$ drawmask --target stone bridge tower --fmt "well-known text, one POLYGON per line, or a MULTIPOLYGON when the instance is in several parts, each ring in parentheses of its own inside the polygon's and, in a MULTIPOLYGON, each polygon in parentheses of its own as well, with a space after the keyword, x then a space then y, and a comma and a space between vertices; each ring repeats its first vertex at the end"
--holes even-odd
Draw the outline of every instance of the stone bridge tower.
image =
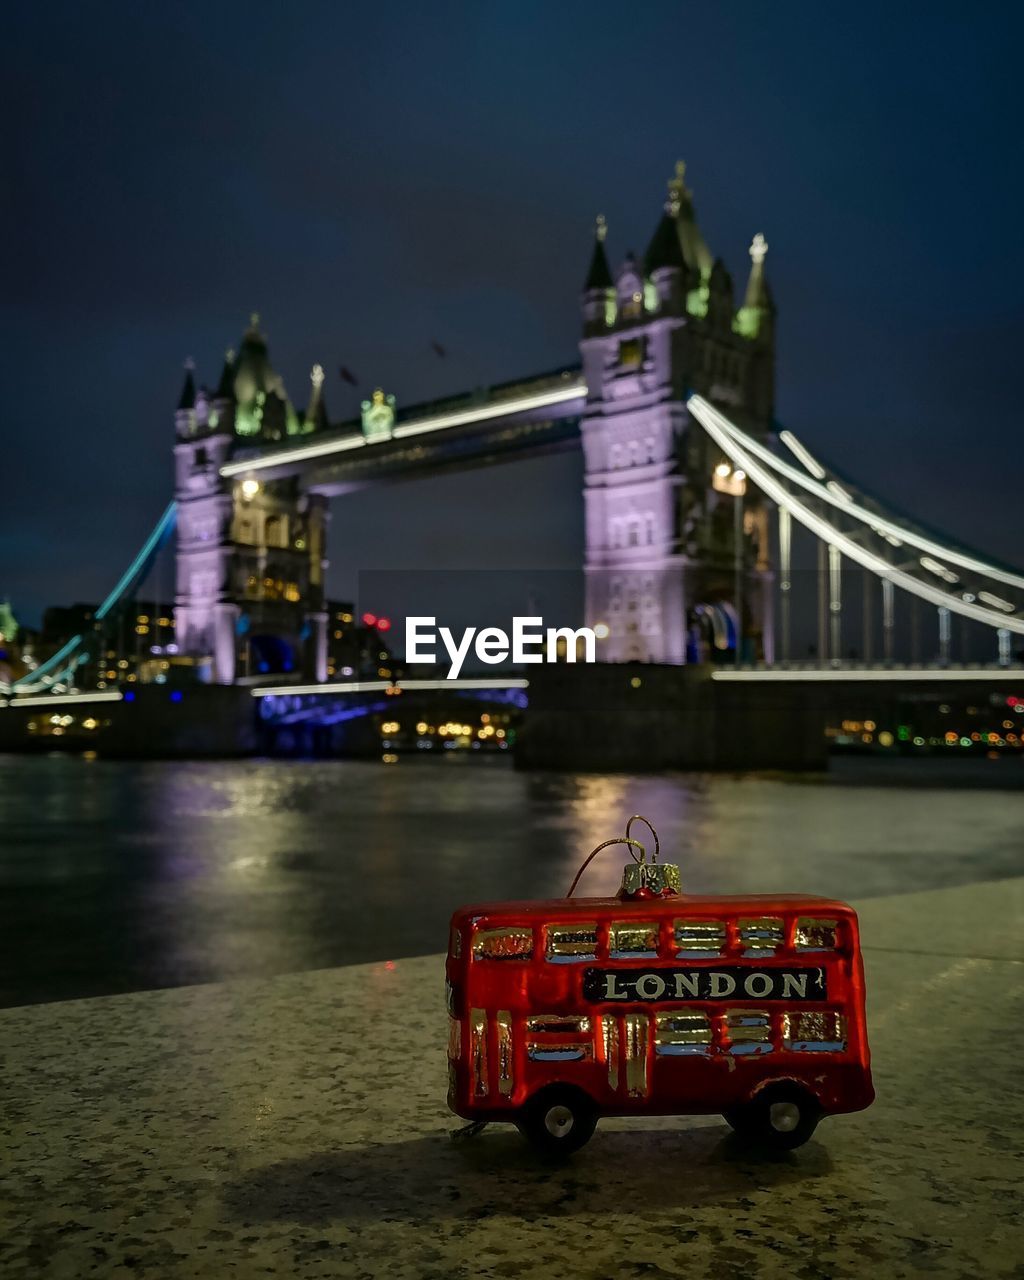
POLYGON ((641 262, 629 252, 613 274, 606 255, 604 219, 600 217, 583 296, 582 362, 588 395, 581 428, 584 454, 586 623, 610 629, 602 648, 604 660, 678 663, 722 659, 771 657, 772 637, 770 552, 766 508, 687 414, 686 396, 694 391, 719 404, 748 429, 766 437, 773 427, 774 307, 764 273, 765 241, 757 235, 751 248, 752 267, 743 305, 735 309, 732 281, 721 259, 713 259, 698 227, 681 163, 669 185, 668 200, 641 262))
POLYGON ((189 367, 176 415, 175 492, 178 506, 175 623, 179 651, 194 658, 212 682, 229 684, 242 677, 299 672, 316 679, 325 679, 327 651, 323 585, 328 514, 324 497, 303 492, 296 477, 265 481, 252 478, 223 479, 219 471, 224 462, 246 451, 322 429, 327 422, 322 393, 323 372, 318 365, 313 369, 310 402, 304 415, 297 414, 269 360, 266 341, 254 315, 236 356, 229 351, 215 392, 196 385, 189 367))

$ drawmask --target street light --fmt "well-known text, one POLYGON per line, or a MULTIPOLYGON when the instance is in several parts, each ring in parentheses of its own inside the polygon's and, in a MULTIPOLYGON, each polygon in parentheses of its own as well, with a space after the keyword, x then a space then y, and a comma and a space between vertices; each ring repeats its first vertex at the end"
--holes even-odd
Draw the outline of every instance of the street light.
POLYGON ((712 478, 712 488, 734 497, 734 608, 736 616, 736 664, 740 663, 742 656, 743 622, 742 590, 743 566, 742 536, 743 532, 743 500, 746 490, 746 473, 741 468, 733 469, 728 462, 724 461, 716 465, 712 478))

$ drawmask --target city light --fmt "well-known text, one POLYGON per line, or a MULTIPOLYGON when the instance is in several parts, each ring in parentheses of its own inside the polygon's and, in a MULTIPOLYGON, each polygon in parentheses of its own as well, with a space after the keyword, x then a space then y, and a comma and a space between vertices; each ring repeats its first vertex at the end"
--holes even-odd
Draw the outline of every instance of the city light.
MULTIPOLYGON (((851 560, 912 594, 964 616, 992 625, 1000 624, 1007 629, 1024 635, 1024 618, 999 618, 986 608, 966 603, 959 597, 922 581, 905 570, 898 568, 863 546, 853 537, 840 531, 823 517, 790 494, 768 468, 760 466, 753 455, 767 452, 732 424, 701 396, 693 395, 688 403, 691 412, 716 444, 732 457, 735 465, 742 465, 765 495, 790 514, 824 542, 839 550, 851 560)), ((800 477, 801 484, 815 487, 832 502, 837 500, 824 487, 800 477)), ((769 455, 776 469, 784 467, 773 455, 769 455)), ((940 553, 951 559, 957 558, 940 548, 940 553)), ((849 505, 843 510, 854 511, 856 507, 849 505)), ((911 535, 905 535, 908 542, 915 541, 911 535)))
MULTIPOLYGON (((720 447, 731 456, 734 451, 709 429, 704 415, 711 416, 733 444, 762 461, 776 473, 792 481, 826 502, 865 523, 877 534, 883 535, 892 546, 900 546, 907 543, 990 578, 1017 587, 1024 588, 1024 576, 981 560, 953 547, 944 547, 921 534, 898 525, 852 500, 845 500, 817 481, 825 477, 826 471, 814 462, 821 475, 814 480, 788 464, 769 449, 743 432, 699 395, 692 395, 687 403, 690 409, 720 447)), ((792 434, 783 430, 778 439, 791 447, 792 434)))
MULTIPOLYGON (((0 707, 25 707, 38 706, 53 707, 71 703, 115 702, 122 700, 122 694, 118 691, 98 691, 90 692, 12 697, 8 699, 0 699, 0 707)), ((123 695, 130 698, 135 695, 123 695)))
POLYGON ((1006 669, 937 668, 849 668, 813 668, 797 669, 775 668, 753 669, 723 669, 711 671, 711 680, 718 681, 783 683, 804 682, 929 682, 974 681, 1006 684, 1006 669))
MULTIPOLYGON (((575 379, 571 384, 549 391, 474 407, 470 409, 439 415, 434 415, 396 425, 391 432, 392 437, 401 438, 513 415, 579 400, 581 404, 586 394, 586 384, 575 379)), ((371 446, 379 441, 369 440, 361 435, 351 435, 294 448, 287 448, 266 453, 259 457, 227 463, 220 468, 220 475, 229 477, 260 469, 279 467, 333 454, 371 446)))
POLYGON ((302 685, 288 685, 254 688, 250 691, 254 698, 328 694, 356 693, 390 691, 428 691, 460 689, 497 690, 527 690, 530 682, 524 678, 460 678, 451 680, 441 679, 404 679, 396 681, 376 680, 331 683, 327 682, 302 685))
POLYGON ((820 480, 825 478, 826 471, 800 442, 790 430, 782 430, 779 434, 779 440, 797 457, 815 479, 820 480))

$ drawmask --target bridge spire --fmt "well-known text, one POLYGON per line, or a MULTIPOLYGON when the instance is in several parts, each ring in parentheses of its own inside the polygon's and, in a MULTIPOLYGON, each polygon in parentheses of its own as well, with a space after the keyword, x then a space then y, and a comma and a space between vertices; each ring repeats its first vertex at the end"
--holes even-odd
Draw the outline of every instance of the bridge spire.
POLYGON ((216 391, 216 399, 230 402, 234 400, 234 379, 236 370, 235 363, 235 350, 229 346, 225 352, 224 362, 216 391))
POLYGON ((584 333, 597 333, 615 322, 615 297, 613 280, 606 253, 605 244, 607 225, 604 215, 599 214, 595 221, 593 248, 588 272, 584 283, 582 301, 584 333))
POLYGON ((325 378, 323 367, 318 362, 312 366, 310 374, 311 391, 310 398, 303 420, 303 433, 324 429, 328 424, 325 402, 322 389, 325 378))
POLYGON ((194 362, 190 356, 184 361, 185 377, 183 386, 177 409, 181 411, 193 410, 195 406, 196 392, 194 377, 194 362))
POLYGON ((753 237, 749 250, 751 266, 743 305, 736 316, 736 330, 747 338, 758 338, 775 315, 775 307, 765 273, 764 263, 768 248, 768 244, 763 234, 759 232, 753 237))
POLYGON ((665 207, 667 214, 674 219, 683 257, 689 269, 702 285, 708 285, 713 265, 712 255, 698 227, 693 202, 692 192, 685 183, 686 163, 680 159, 676 163, 674 175, 668 182, 668 196, 665 207))
POLYGON ((598 214, 595 223, 595 240, 589 268, 584 287, 585 291, 611 288, 613 283, 605 248, 605 241, 607 233, 607 223, 603 214, 598 214))
POLYGON ((672 192, 670 183, 670 194, 665 203, 664 210, 644 255, 644 271, 646 276, 653 276, 655 272, 666 270, 678 271, 685 278, 688 272, 687 262, 684 256, 678 228, 679 202, 672 192))

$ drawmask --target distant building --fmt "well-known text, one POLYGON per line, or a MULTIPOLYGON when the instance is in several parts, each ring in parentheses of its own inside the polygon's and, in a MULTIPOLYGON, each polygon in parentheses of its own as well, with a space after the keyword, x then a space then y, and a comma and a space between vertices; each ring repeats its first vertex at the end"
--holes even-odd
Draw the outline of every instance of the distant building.
POLYGON ((348 679, 395 679, 401 673, 385 638, 390 627, 388 618, 378 619, 375 614, 365 615, 373 618, 373 623, 356 618, 353 603, 334 600, 327 603, 328 628, 327 643, 327 674, 329 678, 348 679), (382 631, 379 624, 383 622, 388 624, 382 631))

